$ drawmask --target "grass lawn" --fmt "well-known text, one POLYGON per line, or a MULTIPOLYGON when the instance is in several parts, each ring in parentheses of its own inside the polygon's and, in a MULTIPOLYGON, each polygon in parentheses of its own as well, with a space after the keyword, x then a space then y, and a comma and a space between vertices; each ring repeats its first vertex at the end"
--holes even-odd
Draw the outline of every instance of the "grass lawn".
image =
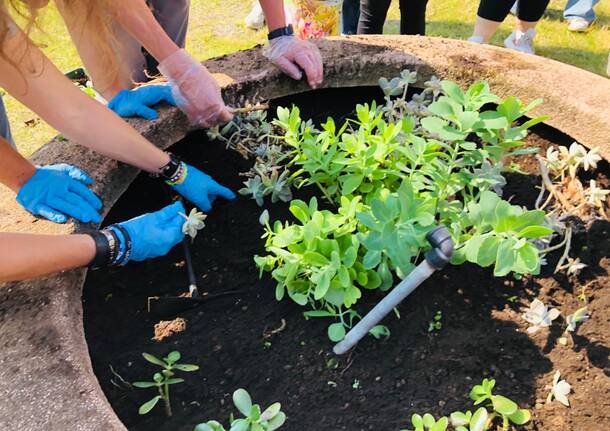
MULTIPOLYGON (((597 6, 598 18, 592 30, 584 34, 569 33, 561 17, 565 0, 552 0, 549 8, 537 28, 536 48, 538 54, 604 75, 610 47, 610 1, 602 2, 597 6)), ((255 32, 244 27, 243 20, 249 11, 251 2, 247 0, 191 0, 191 14, 187 48, 195 57, 203 59, 251 47, 265 40, 265 31, 255 32)), ((428 24, 427 35, 464 39, 470 37, 478 3, 474 0, 430 0, 427 13, 428 24)), ((19 149, 28 156, 57 133, 33 113, 9 96, 4 96, 12 126, 12 130, 19 149)), ((60 16, 50 6, 43 16, 41 28, 45 29, 46 35, 36 35, 36 40, 44 43, 44 50, 54 63, 63 71, 69 71, 80 66, 80 60, 67 34, 60 16)), ((394 1, 385 28, 385 33, 397 33, 399 19, 398 2, 394 1)), ((491 42, 500 45, 514 27, 514 18, 510 15, 491 42)))

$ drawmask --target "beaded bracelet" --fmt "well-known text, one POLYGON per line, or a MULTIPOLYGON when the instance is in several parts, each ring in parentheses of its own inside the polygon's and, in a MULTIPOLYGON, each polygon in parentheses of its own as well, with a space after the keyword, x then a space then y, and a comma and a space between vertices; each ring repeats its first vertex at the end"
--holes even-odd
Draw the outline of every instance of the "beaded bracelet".
POLYGON ((173 186, 175 186, 181 184, 185 181, 188 171, 187 165, 183 162, 180 162, 180 166, 179 167, 173 176, 165 181, 168 185, 173 186))
POLYGON ((114 259, 112 259, 110 265, 115 266, 120 265, 124 260, 126 252, 126 245, 125 240, 122 234, 116 227, 116 225, 112 225, 107 228, 108 232, 109 230, 117 239, 118 246, 117 249, 117 253, 114 259))

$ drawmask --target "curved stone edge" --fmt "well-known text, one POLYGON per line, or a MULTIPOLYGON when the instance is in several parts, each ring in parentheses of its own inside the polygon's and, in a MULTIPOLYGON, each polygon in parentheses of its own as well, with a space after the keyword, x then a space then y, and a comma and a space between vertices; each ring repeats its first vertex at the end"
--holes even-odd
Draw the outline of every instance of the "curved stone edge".
MULTIPOLYGON (((37 430, 125 430, 101 390, 93 373, 83 330, 81 293, 86 271, 77 270, 29 281, 0 284, 0 329, 2 344, 0 356, 0 425, 2 429, 37 430)), ((356 36, 320 40, 318 44, 325 59, 325 87, 341 87, 375 85, 379 76, 393 76, 405 68, 419 70, 421 83, 434 75, 468 85, 480 79, 488 80, 493 92, 501 96, 514 95, 527 102, 542 96, 546 101, 535 114, 551 116, 548 124, 573 137, 589 148, 598 147, 605 158, 610 159, 610 126, 607 115, 607 104, 610 99, 610 80, 552 60, 516 53, 498 47, 474 45, 466 42, 446 39, 421 37, 356 36)), ((236 105, 240 97, 270 99, 309 90, 306 85, 281 76, 260 54, 258 48, 207 61, 206 65, 221 81, 227 103, 236 105)), ((98 155, 74 143, 54 140, 31 157, 35 163, 70 162, 88 171, 95 180, 94 190, 104 198, 106 213, 138 174, 138 170, 98 155)), ((47 233, 53 234, 83 231, 83 227, 77 224, 57 225, 31 217, 17 205, 11 192, 3 188, 0 192, 0 231, 47 233)), ((165 148, 184 137, 188 130, 185 118, 177 109, 165 107, 161 110, 159 119, 153 122, 130 120, 131 124, 158 147, 165 148)))

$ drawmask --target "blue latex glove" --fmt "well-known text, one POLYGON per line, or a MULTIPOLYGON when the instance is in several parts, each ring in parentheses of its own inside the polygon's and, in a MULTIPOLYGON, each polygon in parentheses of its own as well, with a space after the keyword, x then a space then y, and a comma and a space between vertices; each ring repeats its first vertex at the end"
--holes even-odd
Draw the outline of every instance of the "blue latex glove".
POLYGON ((182 226, 186 220, 179 213, 185 214, 185 209, 181 202, 177 202, 156 212, 145 214, 125 222, 118 223, 127 230, 131 239, 131 252, 129 260, 140 261, 165 255, 177 244, 185 237, 182 231, 182 226))
POLYGON ((170 85, 146 85, 130 90, 122 90, 109 102, 108 107, 122 117, 128 117, 139 116, 149 120, 153 120, 158 118, 157 112, 149 107, 164 101, 174 106, 176 105, 170 85))
POLYGON ((66 164, 59 164, 39 167, 36 172, 21 188, 16 197, 17 202, 34 215, 40 216, 57 223, 65 223, 70 216, 84 223, 94 222, 98 223, 102 220, 98 211, 102 208, 102 201, 88 187, 93 181, 85 172, 76 167, 66 164))
POLYGON ((187 174, 183 183, 172 186, 177 192, 194 204, 202 211, 206 212, 211 209, 211 205, 215 200, 219 196, 229 200, 235 199, 235 194, 229 189, 219 184, 208 175, 191 166, 186 164, 187 170, 187 174))

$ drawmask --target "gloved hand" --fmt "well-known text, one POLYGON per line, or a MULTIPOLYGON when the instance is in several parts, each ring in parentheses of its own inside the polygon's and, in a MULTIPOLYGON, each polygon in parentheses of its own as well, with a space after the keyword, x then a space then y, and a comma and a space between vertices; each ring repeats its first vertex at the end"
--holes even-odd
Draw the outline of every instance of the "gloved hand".
POLYGON ((158 69, 171 84, 173 95, 177 105, 187 116, 193 126, 198 127, 211 127, 220 123, 225 123, 231 120, 233 116, 224 103, 218 83, 207 69, 182 49, 170 55, 159 64, 158 69))
POLYGON ((179 213, 185 214, 185 209, 181 202, 177 202, 156 212, 148 213, 118 224, 128 232, 131 244, 131 248, 128 259, 123 261, 121 264, 125 264, 129 260, 140 261, 165 255, 177 244, 185 237, 182 231, 182 226, 186 220, 179 213))
POLYGON ((322 58, 317 46, 312 43, 299 39, 293 35, 289 36, 282 36, 271 40, 267 46, 263 50, 263 54, 277 67, 295 80, 299 80, 303 77, 301 69, 305 71, 309 85, 314 89, 323 82, 323 67, 322 58))
POLYGON ((218 196, 231 200, 235 199, 235 194, 229 189, 219 184, 208 175, 185 163, 187 171, 186 176, 183 182, 177 185, 172 186, 175 190, 198 207, 202 211, 206 212, 211 209, 211 205, 218 196))
POLYGON ((34 215, 41 216, 56 223, 65 223, 70 216, 84 223, 94 222, 98 223, 102 220, 98 211, 102 208, 102 201, 86 186, 92 184, 93 180, 83 171, 76 167, 66 164, 56 164, 37 168, 36 172, 21 188, 16 197, 17 202, 34 215))
POLYGON ((172 88, 168 85, 146 85, 129 90, 122 90, 109 102, 108 107, 122 117, 128 117, 139 116, 149 120, 153 120, 158 118, 157 112, 149 107, 164 101, 175 107, 176 103, 172 94, 172 88))

